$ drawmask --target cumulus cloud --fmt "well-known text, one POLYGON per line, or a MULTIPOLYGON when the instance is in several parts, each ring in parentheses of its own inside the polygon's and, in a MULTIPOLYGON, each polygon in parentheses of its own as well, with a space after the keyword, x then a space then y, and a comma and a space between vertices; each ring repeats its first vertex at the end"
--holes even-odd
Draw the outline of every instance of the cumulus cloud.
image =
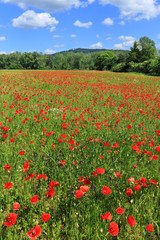
POLYGON ((133 18, 136 20, 146 19, 148 20, 152 18, 157 17, 160 13, 160 5, 159 5, 157 0, 99 0, 99 2, 103 5, 110 4, 115 6, 119 8, 120 9, 121 17, 133 18))
POLYGON ((5 36, 1 36, 0 39, 0 41, 2 41, 6 40, 6 37, 5 36))
POLYGON ((101 23, 106 25, 109 26, 110 26, 114 24, 113 20, 110 18, 105 18, 107 19, 103 19, 105 20, 101 23))
POLYGON ((100 42, 98 42, 89 46, 92 48, 102 48, 103 46, 104 45, 100 42))
POLYGON ((35 7, 35 8, 44 10, 50 12, 54 12, 61 11, 72 8, 73 7, 77 8, 77 7, 81 6, 82 2, 79 0, 1 0, 2 2, 7 3, 13 3, 24 9, 26 9, 28 7, 35 7))
POLYGON ((132 47, 134 43, 134 40, 135 42, 136 38, 132 36, 125 36, 121 35, 120 37, 119 35, 119 40, 122 40, 124 42, 116 44, 115 43, 114 48, 119 49, 125 49, 127 47, 132 47))
POLYGON ((42 28, 46 27, 50 27, 50 31, 53 31, 55 28, 55 24, 56 26, 59 22, 53 17, 48 13, 35 13, 34 11, 30 10, 29 10, 20 15, 19 17, 12 20, 14 28, 15 27, 25 29, 36 29, 41 27, 42 28))
POLYGON ((5 51, 0 51, 0 55, 7 54, 5 51))
POLYGON ((46 49, 45 52, 45 54, 52 54, 56 53, 56 51, 49 48, 50 49, 46 49))
POLYGON ((89 28, 92 24, 92 22, 91 21, 84 23, 83 23, 78 20, 76 21, 75 21, 73 25, 78 27, 89 28))
POLYGON ((78 36, 75 34, 70 35, 71 38, 76 38, 78 36))

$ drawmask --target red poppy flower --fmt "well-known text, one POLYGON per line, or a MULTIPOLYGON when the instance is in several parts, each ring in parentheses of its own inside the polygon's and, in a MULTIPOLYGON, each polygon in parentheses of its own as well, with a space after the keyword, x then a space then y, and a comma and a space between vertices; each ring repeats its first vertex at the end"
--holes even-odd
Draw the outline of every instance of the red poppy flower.
POLYGON ((13 185, 10 181, 8 184, 7 182, 4 186, 4 188, 10 189, 14 186, 13 185))
POLYGON ((60 186, 59 182, 53 181, 52 180, 49 184, 50 189, 51 188, 54 188, 56 186, 60 186))
POLYGON ((153 155, 152 158, 153 160, 157 160, 158 159, 158 155, 153 155))
POLYGON ((135 185, 134 188, 136 191, 140 191, 140 189, 141 185, 139 184, 137 185, 135 185))
POLYGON ((123 208, 119 207, 115 210, 118 214, 123 214, 124 210, 123 208))
POLYGON ((102 193, 105 195, 110 195, 112 191, 108 186, 104 186, 102 189, 102 193))
POLYGON ((126 193, 127 196, 131 196, 133 193, 133 191, 129 188, 127 188, 126 193))
POLYGON ((148 226, 146 228, 147 231, 153 232, 154 230, 153 226, 151 225, 153 224, 148 224, 148 226))
POLYGON ((130 215, 127 220, 128 224, 132 226, 135 226, 136 224, 136 222, 133 216, 131 215, 130 215))
POLYGON ((103 174, 105 173, 105 169, 103 168, 97 168, 96 171, 97 173, 102 175, 103 174))
POLYGON ((39 198, 37 195, 34 195, 31 199, 30 197, 30 201, 33 203, 34 203, 38 202, 39 198))
POLYGON ((160 146, 156 146, 155 149, 156 151, 160 153, 160 146))
POLYGON ((152 185, 159 185, 157 184, 159 183, 154 180, 149 180, 152 185))
POLYGON ((40 236, 42 231, 40 225, 37 225, 37 226, 25 234, 30 238, 30 239, 35 240, 35 238, 40 236))
POLYGON ((140 181, 143 183, 147 182, 147 179, 143 177, 142 178, 141 176, 140 181))
POLYGON ((106 213, 102 215, 101 216, 102 221, 104 219, 110 221, 112 220, 112 216, 110 212, 109 212, 107 213, 106 213))
POLYGON ((25 153, 25 151, 21 151, 20 150, 19 155, 24 155, 25 153))
POLYGON ((121 172, 116 172, 114 173, 115 177, 117 177, 121 178, 123 176, 119 173, 121 172))
POLYGON ((81 184, 80 189, 81 191, 86 192, 91 188, 87 186, 82 186, 81 184))
POLYGON ((118 226, 115 222, 111 222, 109 226, 109 230, 108 228, 109 233, 113 236, 117 236, 119 232, 119 227, 118 226))
POLYGON ((136 180, 132 177, 131 177, 127 179, 129 180, 128 181, 132 183, 136 180))
POLYGON ((109 143, 105 143, 104 145, 105 147, 109 146, 109 143))
POLYGON ((11 169, 11 165, 10 167, 7 163, 5 166, 4 164, 4 170, 9 171, 11 169))
POLYGON ((20 206, 21 205, 17 202, 16 201, 13 205, 13 210, 18 210, 20 206))
POLYGON ((76 199, 81 198, 84 194, 84 192, 80 190, 77 190, 75 196, 76 199))
POLYGON ((66 162, 65 160, 61 160, 60 163, 60 165, 64 166, 66 162))
POLYGON ((41 217, 43 222, 45 222, 49 220, 50 218, 50 214, 44 213, 43 213, 41 217))
POLYGON ((15 213, 9 213, 9 216, 7 216, 7 221, 9 222, 4 222, 3 224, 9 227, 12 227, 15 223, 16 225, 17 218, 17 214, 15 213), (12 226, 12 224, 13 224, 13 225, 12 226))
POLYGON ((83 182, 85 185, 88 185, 92 182, 88 179, 84 179, 83 182))
POLYGON ((48 180, 48 176, 43 174, 39 174, 35 179, 37 180, 43 178, 46 180, 48 180))
POLYGON ((52 188, 50 188, 45 194, 48 198, 52 198, 55 193, 55 190, 52 188))

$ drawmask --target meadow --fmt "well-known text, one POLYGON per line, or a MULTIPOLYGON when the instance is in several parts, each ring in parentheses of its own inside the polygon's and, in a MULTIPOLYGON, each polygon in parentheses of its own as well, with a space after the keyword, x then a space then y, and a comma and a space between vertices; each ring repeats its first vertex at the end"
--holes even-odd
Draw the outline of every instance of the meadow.
POLYGON ((117 239, 140 240, 160 240, 160 213, 159 209, 160 201, 159 193, 160 125, 160 77, 152 77, 129 73, 119 73, 90 71, 1 71, 0 76, 0 137, 1 141, 0 148, 0 240, 38 239, 49 240, 103 240, 117 239))

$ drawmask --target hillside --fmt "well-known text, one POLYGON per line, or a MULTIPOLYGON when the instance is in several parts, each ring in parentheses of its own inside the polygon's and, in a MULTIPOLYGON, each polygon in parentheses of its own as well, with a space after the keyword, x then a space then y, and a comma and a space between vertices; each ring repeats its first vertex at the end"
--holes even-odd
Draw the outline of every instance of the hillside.
MULTIPOLYGON (((126 50, 121 50, 105 49, 97 49, 81 48, 75 48, 77 49, 72 49, 64 51, 58 52, 59 53, 63 55, 65 55, 67 53, 82 53, 87 54, 97 52, 107 51, 111 51, 115 53, 116 54, 122 53, 126 53, 130 51, 126 50)), ((54 55, 58 54, 56 53, 54 54, 52 55, 54 55)))

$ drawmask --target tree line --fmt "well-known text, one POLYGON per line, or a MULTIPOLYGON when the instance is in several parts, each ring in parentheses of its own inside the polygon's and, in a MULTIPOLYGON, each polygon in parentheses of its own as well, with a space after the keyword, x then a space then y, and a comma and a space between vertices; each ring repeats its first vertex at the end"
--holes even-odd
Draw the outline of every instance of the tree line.
POLYGON ((134 42, 133 47, 131 47, 130 51, 117 51, 113 50, 89 52, 74 52, 70 51, 61 53, 57 53, 53 55, 49 55, 35 52, 24 52, 26 53, 15 52, 8 54, 0 54, 0 69, 30 69, 63 70, 103 70, 101 71, 109 70, 117 72, 139 72, 151 74, 156 75, 160 75, 160 60, 159 53, 156 48, 154 41, 145 36, 134 42))

